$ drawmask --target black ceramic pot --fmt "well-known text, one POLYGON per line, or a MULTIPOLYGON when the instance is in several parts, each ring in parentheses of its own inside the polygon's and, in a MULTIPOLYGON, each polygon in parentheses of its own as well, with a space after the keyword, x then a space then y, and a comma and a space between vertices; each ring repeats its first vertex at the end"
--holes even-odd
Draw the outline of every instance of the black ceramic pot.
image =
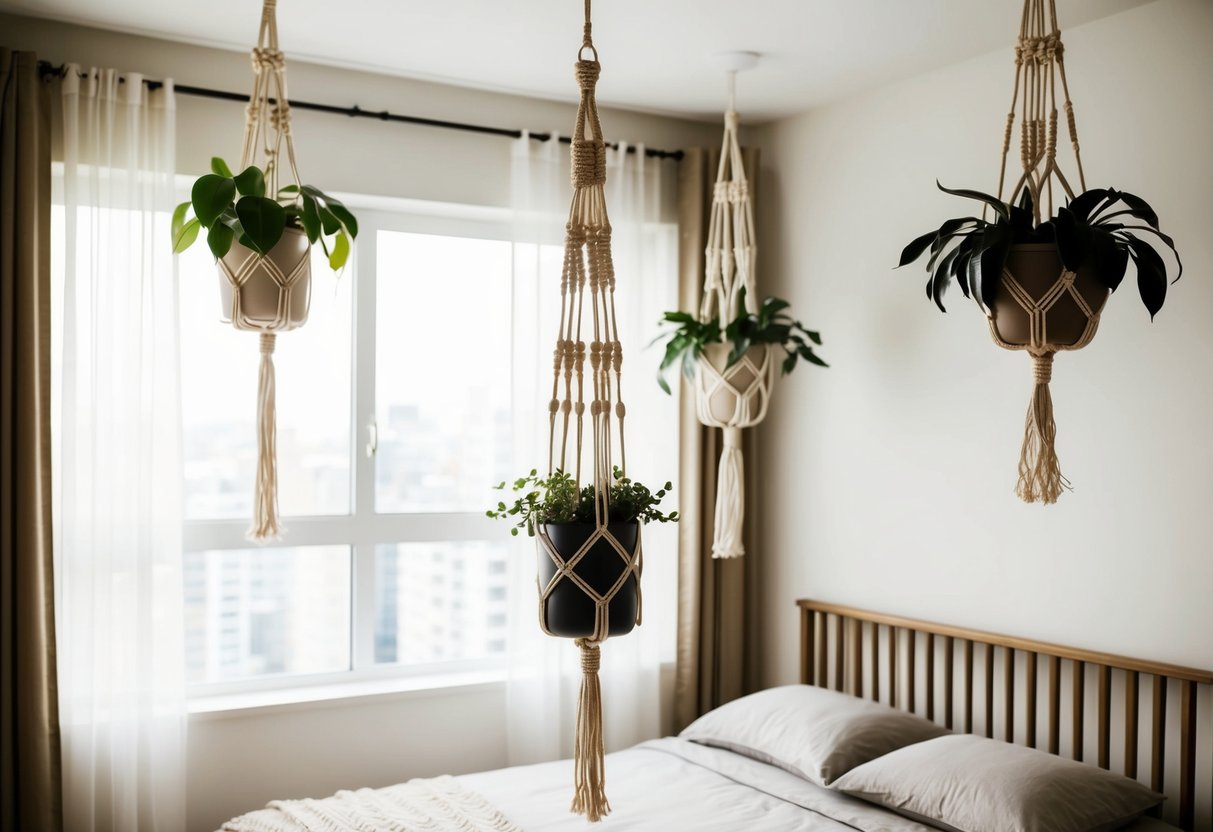
MULTIPOLYGON (((569 578, 562 578, 547 598, 543 614, 548 630, 558 636, 572 638, 590 637, 594 635, 596 606, 594 600, 569 578)), ((607 594, 628 566, 608 540, 599 539, 574 568, 573 572, 601 594, 607 594)), ((628 634, 635 626, 639 601, 636 575, 630 575, 608 606, 609 637, 628 634)), ((593 523, 548 524, 543 528, 562 559, 571 559, 597 528, 593 523)), ((639 541, 639 522, 619 522, 608 524, 608 530, 628 552, 634 554, 639 541)), ((541 543, 538 547, 538 576, 541 593, 556 574, 557 567, 541 543)))

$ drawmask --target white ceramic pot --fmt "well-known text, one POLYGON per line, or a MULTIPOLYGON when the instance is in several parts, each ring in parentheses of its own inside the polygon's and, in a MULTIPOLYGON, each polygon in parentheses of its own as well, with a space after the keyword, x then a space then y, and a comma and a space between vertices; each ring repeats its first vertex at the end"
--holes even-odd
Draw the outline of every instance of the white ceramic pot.
POLYGON ((731 344, 712 344, 705 347, 698 361, 695 382, 698 419, 706 426, 743 428, 758 424, 765 416, 775 378, 779 350, 769 345, 752 346, 733 366, 726 367, 731 344))
POLYGON ((307 320, 310 303, 310 244, 305 233, 301 229, 287 228, 279 242, 264 257, 237 242, 219 262, 219 284, 222 319, 238 329, 271 332, 287 331, 303 325, 307 320))

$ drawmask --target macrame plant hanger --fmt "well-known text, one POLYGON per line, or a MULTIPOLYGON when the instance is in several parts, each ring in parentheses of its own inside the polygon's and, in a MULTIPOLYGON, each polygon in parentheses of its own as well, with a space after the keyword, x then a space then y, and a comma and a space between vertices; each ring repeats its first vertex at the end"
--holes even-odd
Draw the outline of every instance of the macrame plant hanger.
MULTIPOLYGON (((605 201, 606 152, 595 99, 595 86, 601 69, 592 39, 590 0, 585 0, 583 39, 574 71, 581 92, 571 150, 572 201, 567 226, 561 285, 561 319, 554 352, 552 397, 549 403, 549 473, 573 470, 579 490, 582 482, 581 460, 585 406, 584 369, 586 354, 583 325, 588 314, 592 335, 589 343, 592 462, 588 477, 594 488, 594 532, 574 553, 562 554, 542 525, 537 528, 538 545, 557 568, 554 577, 540 589, 539 616, 545 634, 556 635, 548 626, 546 601, 560 582, 570 582, 593 600, 595 608, 594 633, 574 641, 581 653, 582 677, 575 734, 573 811, 596 823, 611 811, 604 790, 604 755, 599 675, 600 645, 609 634, 608 611, 611 601, 633 575, 638 595, 642 553, 639 538, 632 552, 608 529, 610 488, 613 481, 613 430, 617 422, 620 468, 626 469, 624 434, 625 407, 621 395, 622 347, 619 340, 614 299, 616 283, 611 251, 611 229, 605 201), (606 592, 597 591, 576 572, 578 563, 603 541, 622 560, 619 578, 606 592)), ((638 597, 636 625, 641 617, 638 597)))
MULTIPOLYGON (((702 425, 723 430, 723 443, 719 461, 714 525, 713 556, 721 559, 745 555, 743 539, 745 492, 741 430, 760 423, 765 417, 778 366, 773 349, 766 345, 753 346, 734 365, 726 367, 727 345, 717 345, 712 353, 699 359, 695 376, 696 411, 702 425)), ((728 100, 720 158, 714 187, 705 254, 705 274, 700 319, 706 321, 719 314, 722 326, 742 311, 756 314, 759 307, 756 279, 757 246, 752 202, 738 136, 739 118, 735 108, 736 71, 754 66, 757 56, 752 53, 729 53, 728 100)))
MULTIPOLYGON (((247 536, 256 541, 277 539, 283 532, 279 522, 276 438, 276 387, 273 357, 277 333, 296 328, 306 322, 310 293, 310 245, 261 255, 242 246, 234 246, 231 254, 219 260, 221 272, 231 286, 230 321, 236 329, 260 332, 260 360, 257 409, 258 457, 255 485, 253 522, 247 536), (276 309, 268 314, 252 314, 246 310, 254 282, 268 278, 276 289, 276 309)), ((285 58, 279 47, 276 19, 276 0, 264 0, 257 44, 251 53, 255 84, 247 109, 240 170, 262 161, 267 195, 276 195, 284 156, 295 187, 301 184, 296 164, 285 75, 285 58)))
MULTIPOLYGON (((1086 189, 1073 107, 1070 97, 1054 0, 1025 0, 1015 55, 1016 72, 1012 100, 1005 127, 1000 169, 998 198, 1010 204, 1025 187, 1032 197, 1035 225, 1054 214, 1054 182, 1069 200, 1076 195, 1057 161, 1058 119, 1057 96, 1060 82, 1067 127, 1075 159, 1080 193, 1086 189), (1022 171, 1011 188, 1005 189, 1010 147, 1017 117, 1020 125, 1020 159, 1022 171)), ((1049 385, 1055 352, 1082 349, 1096 334, 1100 313, 1075 287, 1076 274, 1063 268, 1054 285, 1041 295, 1034 296, 1004 267, 999 288, 1028 314, 1031 333, 1026 343, 1010 343, 1002 337, 993 315, 989 321, 993 341, 1003 349, 1026 350, 1034 360, 1034 392, 1026 414, 1016 493, 1026 502, 1054 503, 1068 483, 1062 474, 1055 449, 1056 428, 1049 385), (1079 339, 1066 344, 1051 340, 1047 323, 1050 309, 1065 298, 1072 300, 1087 321, 1079 339)))

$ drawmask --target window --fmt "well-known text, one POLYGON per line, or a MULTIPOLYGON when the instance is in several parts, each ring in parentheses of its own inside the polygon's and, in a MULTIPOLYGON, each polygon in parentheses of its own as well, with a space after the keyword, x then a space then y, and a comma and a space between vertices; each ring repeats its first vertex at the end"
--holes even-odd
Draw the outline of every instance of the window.
MULTIPOLYGON (((186 483, 185 580, 187 675, 193 696, 398 676, 504 669, 508 646, 511 564, 519 557, 518 543, 482 514, 499 497, 489 486, 516 475, 511 462, 523 434, 547 427, 539 412, 546 369, 537 358, 535 375, 513 376, 510 355, 523 337, 548 350, 543 324, 557 314, 561 246, 511 242, 508 211, 396 201, 371 203, 349 200, 358 210, 360 230, 353 261, 336 280, 317 251, 313 268, 311 313, 306 326, 278 337, 276 348, 280 506, 287 534, 281 543, 251 547, 244 535, 249 524, 256 441, 257 336, 219 323, 216 266, 203 245, 181 256, 182 393, 186 483), (544 286, 515 277, 533 274, 541 263, 544 286)), ((676 529, 658 526, 645 531, 646 597, 667 586, 669 601, 646 608, 646 626, 660 629, 664 654, 673 652, 676 529)), ((677 410, 639 373, 628 405, 666 420, 635 441, 674 444, 677 410)), ((664 241, 660 256, 674 274, 676 228, 664 224, 652 231, 664 241)), ((635 475, 644 481, 671 478, 670 470, 654 471, 642 452, 635 475)), ((628 333, 630 343, 652 337, 649 333, 628 333)), ((633 369, 655 359, 636 354, 633 369)))
POLYGON ((186 510, 185 586, 187 674, 193 693, 221 692, 357 678, 501 666, 507 646, 508 540, 483 515, 492 483, 510 476, 511 430, 509 346, 514 250, 500 215, 447 208, 441 216, 362 209, 355 259, 336 280, 317 251, 313 268, 312 302, 308 325, 280 336, 276 346, 280 507, 288 533, 283 543, 251 548, 244 538, 250 515, 256 436, 257 336, 220 324, 214 263, 202 245, 181 256, 182 391, 186 510))

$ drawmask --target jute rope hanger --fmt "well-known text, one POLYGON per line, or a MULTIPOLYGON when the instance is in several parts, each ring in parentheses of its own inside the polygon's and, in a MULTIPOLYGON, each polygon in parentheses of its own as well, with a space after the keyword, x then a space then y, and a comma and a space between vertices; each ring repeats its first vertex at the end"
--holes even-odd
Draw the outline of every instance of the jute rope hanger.
POLYGON ((632 552, 609 530, 610 488, 613 481, 614 422, 617 426, 620 468, 626 470, 624 427, 626 411, 621 392, 622 346, 619 339, 614 299, 616 280, 611 251, 611 229, 605 201, 606 154, 594 91, 601 70, 592 40, 590 0, 586 0, 583 36, 574 71, 581 93, 571 151, 572 200, 567 225, 561 281, 561 316, 553 357, 553 382, 549 410, 548 474, 571 469, 579 491, 582 479, 586 387, 584 373, 587 348, 583 326, 589 308, 590 408, 592 460, 588 477, 594 489, 594 531, 572 556, 563 556, 541 524, 536 531, 538 544, 555 566, 555 574, 539 593, 539 623, 545 634, 554 635, 547 623, 547 601, 560 582, 570 582, 595 602, 594 634, 575 641, 581 652, 582 681, 579 699, 574 756, 574 795, 570 810, 596 822, 611 811, 604 790, 604 754, 599 671, 600 645, 609 635, 609 608, 612 600, 633 576, 638 597, 636 624, 641 624, 640 581, 642 566, 639 532, 632 552), (573 570, 600 542, 621 559, 621 575, 607 591, 599 592, 573 570))
MULTIPOLYGON (((1058 124, 1057 89, 1060 80, 1067 127, 1081 191, 1086 187, 1074 112, 1065 71, 1064 50, 1056 15, 1055 0, 1025 0, 1015 55, 1015 85, 1004 131, 998 197, 1009 204, 1024 187, 1032 197, 1035 224, 1054 214, 1054 181, 1069 200, 1076 196, 1057 159, 1058 124), (1011 141, 1017 116, 1020 122, 1020 174, 1009 190, 1005 190, 1011 141)), ((1069 483, 1062 474, 1055 449, 1056 428, 1050 389, 1054 353, 1082 348, 1091 342, 1098 328, 1101 311, 1092 307, 1075 287, 1076 274, 1062 267, 1055 284, 1036 299, 1004 267, 999 288, 1029 315, 1030 335, 1027 344, 1010 344, 1001 337, 992 314, 988 320, 992 338, 1000 348, 1028 351, 1034 362, 1034 392, 1026 414, 1016 493, 1026 502, 1054 503, 1069 483), (1049 310, 1068 297, 1087 320, 1079 339, 1067 345, 1050 340, 1046 321, 1049 310)))
MULTIPOLYGON (((283 531, 279 522, 276 438, 276 378, 273 360, 277 332, 291 330, 306 321, 293 315, 295 291, 310 292, 310 246, 306 246, 296 261, 285 264, 250 251, 243 260, 232 262, 220 257, 219 266, 232 288, 230 319, 236 329, 260 332, 260 357, 257 411, 258 457, 255 485, 253 523, 247 535, 257 541, 278 539, 283 531), (277 308, 273 319, 252 319, 243 308, 242 295, 249 280, 267 276, 277 288, 277 308)), ((240 170, 262 161, 267 194, 276 195, 284 155, 295 186, 301 185, 296 163, 285 74, 285 58, 279 47, 275 0, 264 0, 257 42, 251 53, 255 84, 247 107, 240 170)))

